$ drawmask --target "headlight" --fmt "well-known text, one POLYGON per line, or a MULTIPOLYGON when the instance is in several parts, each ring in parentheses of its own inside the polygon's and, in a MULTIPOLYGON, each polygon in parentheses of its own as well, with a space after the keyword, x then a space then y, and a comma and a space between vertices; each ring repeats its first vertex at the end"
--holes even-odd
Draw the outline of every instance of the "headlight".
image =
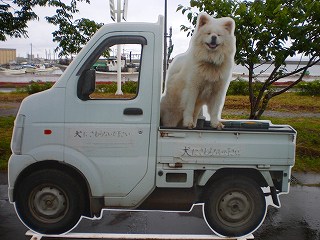
POLYGON ((13 135, 11 143, 11 149, 14 154, 20 155, 21 153, 22 144, 23 138, 23 134, 25 118, 25 115, 19 114, 15 120, 13 135))

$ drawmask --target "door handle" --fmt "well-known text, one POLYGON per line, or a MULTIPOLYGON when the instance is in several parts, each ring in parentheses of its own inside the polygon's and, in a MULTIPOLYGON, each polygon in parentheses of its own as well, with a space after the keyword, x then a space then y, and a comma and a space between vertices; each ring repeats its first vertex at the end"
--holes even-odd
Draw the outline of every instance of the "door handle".
POLYGON ((125 110, 124 108, 123 114, 126 115, 143 115, 143 110, 140 108, 126 108, 125 110))

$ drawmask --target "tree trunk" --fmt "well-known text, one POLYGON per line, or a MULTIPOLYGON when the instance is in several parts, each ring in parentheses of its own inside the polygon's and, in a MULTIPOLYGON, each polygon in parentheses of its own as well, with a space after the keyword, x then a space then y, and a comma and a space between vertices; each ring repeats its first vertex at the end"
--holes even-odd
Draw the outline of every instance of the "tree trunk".
POLYGON ((253 74, 254 74, 253 70, 254 64, 250 64, 248 68, 249 88, 249 94, 250 108, 250 112, 249 119, 254 119, 255 114, 256 110, 256 100, 253 89, 253 74))

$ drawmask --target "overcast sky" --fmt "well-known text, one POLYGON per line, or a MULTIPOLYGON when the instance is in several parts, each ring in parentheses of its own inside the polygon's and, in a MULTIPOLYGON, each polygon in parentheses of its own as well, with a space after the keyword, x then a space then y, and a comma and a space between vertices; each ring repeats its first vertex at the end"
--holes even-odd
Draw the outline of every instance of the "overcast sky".
MULTIPOLYGON (((51 52, 51 58, 53 58, 53 51, 58 44, 52 41, 52 32, 55 31, 56 27, 46 22, 44 17, 53 15, 56 9, 47 7, 43 8, 38 7, 34 9, 41 20, 30 22, 29 25, 28 32, 29 38, 16 39, 10 38, 5 42, 0 42, 0 48, 12 48, 17 49, 17 57, 25 57, 31 50, 31 43, 34 56, 45 57, 47 53, 51 52)), ((168 27, 172 25, 173 31, 173 37, 174 51, 172 56, 184 52, 187 48, 190 40, 185 32, 180 32, 180 25, 190 25, 185 15, 182 15, 181 11, 177 12, 176 11, 178 3, 188 7, 190 0, 168 0, 168 27)), ((156 22, 160 14, 164 16, 164 0, 128 0, 128 22, 156 22)), ((110 17, 109 0, 91 0, 91 4, 79 3, 78 8, 81 11, 73 19, 86 18, 105 24, 113 22, 110 17)), ((114 0, 116 6, 117 0, 114 0)))

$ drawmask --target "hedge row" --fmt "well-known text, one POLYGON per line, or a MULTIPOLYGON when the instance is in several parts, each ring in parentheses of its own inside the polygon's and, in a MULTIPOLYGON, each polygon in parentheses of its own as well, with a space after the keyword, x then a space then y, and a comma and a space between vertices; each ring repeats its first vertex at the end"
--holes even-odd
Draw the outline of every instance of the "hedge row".
MULTIPOLYGON (((294 91, 301 95, 318 96, 320 95, 320 80, 317 80, 309 82, 302 82, 294 87, 294 91)), ((248 81, 241 79, 236 79, 230 83, 227 93, 227 95, 249 95, 249 88, 248 81)), ((29 94, 33 94, 34 93, 43 91, 48 89, 52 87, 53 83, 51 82, 43 82, 37 81, 39 82, 32 82, 28 85, 22 88, 17 89, 18 92, 25 92, 29 94)), ((111 82, 112 83, 97 84, 96 88, 96 92, 103 93, 115 93, 117 89, 117 83, 111 82)), ((133 81, 128 81, 122 84, 122 91, 125 93, 137 93, 137 89, 138 83, 133 81)), ((256 81, 253 85, 253 90, 255 94, 259 91, 263 84, 262 82, 256 81)))

